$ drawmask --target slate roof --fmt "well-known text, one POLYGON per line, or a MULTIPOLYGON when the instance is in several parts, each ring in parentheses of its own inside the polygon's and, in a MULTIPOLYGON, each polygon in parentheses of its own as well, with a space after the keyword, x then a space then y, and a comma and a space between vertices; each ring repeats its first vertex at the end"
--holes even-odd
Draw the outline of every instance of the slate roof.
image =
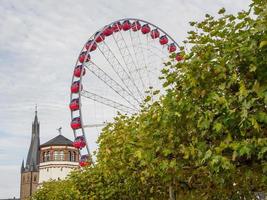
POLYGON ((73 146, 73 142, 67 138, 61 135, 60 135, 56 136, 56 137, 41 145, 40 147, 53 146, 73 146))

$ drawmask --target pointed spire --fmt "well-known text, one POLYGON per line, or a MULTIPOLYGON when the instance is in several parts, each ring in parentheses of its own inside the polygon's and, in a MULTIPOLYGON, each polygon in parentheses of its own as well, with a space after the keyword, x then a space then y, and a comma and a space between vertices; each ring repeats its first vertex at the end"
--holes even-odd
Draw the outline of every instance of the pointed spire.
POLYGON ((24 167, 24 159, 23 159, 21 167, 21 172, 24 172, 25 168, 24 167))
POLYGON ((25 169, 28 170, 38 170, 37 164, 38 165, 39 165, 39 161, 40 157, 39 152, 40 143, 39 130, 40 126, 38 121, 37 110, 37 104, 35 107, 35 114, 34 121, 32 124, 32 131, 31 142, 28 153, 26 163, 25 169), (31 166, 32 165, 34 166, 31 166))
POLYGON ((35 106, 35 113, 34 124, 38 123, 37 109, 37 103, 35 106))

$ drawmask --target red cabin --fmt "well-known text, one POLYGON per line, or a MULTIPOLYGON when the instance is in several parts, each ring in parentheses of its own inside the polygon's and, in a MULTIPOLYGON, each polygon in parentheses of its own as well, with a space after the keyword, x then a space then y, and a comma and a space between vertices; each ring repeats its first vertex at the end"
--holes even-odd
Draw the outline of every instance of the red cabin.
POLYGON ((96 42, 94 42, 93 40, 91 40, 86 43, 85 48, 88 50, 90 46, 91 46, 90 50, 89 50, 90 52, 96 50, 97 46, 96 42), (93 44, 92 44, 93 43, 93 44), (92 45, 92 46, 91 45, 92 45))
POLYGON ((149 33, 151 29, 149 25, 148 24, 144 24, 141 29, 141 31, 144 35, 145 34, 149 33))
POLYGON ((157 30, 159 29, 156 29, 152 30, 150 34, 152 39, 155 39, 159 37, 160 35, 159 31, 157 30))
POLYGON ((120 22, 117 22, 112 25, 113 32, 117 32, 121 30, 122 28, 122 26, 120 22))
POLYGON ((77 97, 76 99, 72 99, 71 104, 70 102, 69 107, 71 111, 75 111, 79 109, 79 100, 77 97))
POLYGON ((73 146, 78 149, 81 149, 85 147, 86 146, 86 142, 84 137, 83 136, 79 136, 77 137, 76 137, 73 143, 73 146))
POLYGON ((179 53, 177 53, 175 59, 176 57, 176 59, 178 62, 183 60, 184 59, 182 55, 179 53))
POLYGON ((74 93, 78 93, 79 92, 80 82, 81 81, 76 81, 72 83, 71 88, 71 92, 74 93))
POLYGON ((141 29, 141 25, 139 21, 134 21, 132 24, 132 30, 135 32, 141 29))
POLYGON ((160 37, 159 41, 161 45, 164 45, 168 43, 168 39, 166 35, 164 35, 160 37))
POLYGON ((106 27, 104 31, 103 30, 103 34, 106 36, 109 36, 113 34, 113 28, 111 26, 107 26, 109 27, 106 27))
POLYGON ((169 53, 171 53, 175 52, 177 48, 175 44, 174 43, 170 43, 172 44, 168 45, 168 49, 169 53))
POLYGON ((85 68, 82 67, 82 65, 79 65, 75 67, 74 71, 74 75, 75 77, 79 77, 82 75, 80 74, 85 75, 86 71, 85 68), (82 72, 83 70, 83 74, 82 72))
POLYGON ((77 118, 73 118, 71 122, 71 128, 75 130, 81 128, 81 122, 80 117, 75 117, 77 118))
POLYGON ((88 162, 89 156, 87 155, 82 155, 80 158, 79 165, 82 167, 89 166, 90 164, 89 160, 88 162))
POLYGON ((90 59, 90 54, 86 55, 86 51, 85 51, 81 53, 79 57, 79 62, 82 63, 86 60, 87 63, 90 59))
POLYGON ((98 32, 95 34, 95 41, 98 43, 102 42, 103 40, 104 42, 105 36, 103 33, 98 32), (100 34, 99 35, 99 33, 100 33, 100 34))
POLYGON ((130 28, 131 30, 131 24, 129 20, 125 20, 122 25, 122 29, 125 31, 129 30, 130 28))

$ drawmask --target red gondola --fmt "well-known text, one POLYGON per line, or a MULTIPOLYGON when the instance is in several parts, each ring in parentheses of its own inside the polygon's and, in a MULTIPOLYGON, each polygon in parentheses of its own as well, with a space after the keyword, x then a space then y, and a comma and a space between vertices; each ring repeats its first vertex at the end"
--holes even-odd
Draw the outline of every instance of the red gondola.
POLYGON ((104 31, 103 30, 103 34, 106 36, 109 36, 113 34, 113 28, 111 26, 107 26, 109 27, 106 27, 104 31))
POLYGON ((74 76, 79 77, 81 76, 81 72, 83 76, 84 74, 85 76, 86 71, 85 68, 83 69, 82 65, 78 65, 77 67, 76 65, 74 72, 74 76), (82 72, 83 70, 83 74, 82 72))
POLYGON ((159 29, 156 29, 152 30, 150 34, 152 39, 155 39, 159 37, 160 35, 159 31, 157 30, 159 29))
POLYGON ((121 30, 122 28, 122 26, 120 22, 117 22, 112 25, 113 32, 117 32, 121 30))
POLYGON ((164 45, 168 43, 168 39, 166 35, 162 35, 164 36, 161 36, 159 40, 161 45, 164 45))
POLYGON ((76 137, 73 143, 73 146, 78 149, 81 149, 85 147, 86 145, 85 138, 83 136, 80 136, 76 137))
POLYGON ((78 93, 79 92, 80 82, 81 81, 76 81, 72 83, 71 90, 72 93, 78 93))
POLYGON ((99 43, 103 41, 104 41, 105 37, 106 36, 102 33, 101 32, 100 35, 98 31, 95 35, 95 40, 98 44, 99 43))
POLYGON ((93 40, 91 40, 86 43, 85 47, 88 50, 90 46, 92 47, 90 48, 90 52, 96 50, 97 46, 96 42, 93 42, 93 40), (92 43, 94 43, 92 44, 92 43), (92 46, 91 45, 92 45, 92 46))
POLYGON ((148 24, 144 24, 141 29, 141 31, 144 35, 145 34, 149 33, 151 29, 149 25, 148 24))
POLYGON ((139 21, 134 21, 131 26, 132 26, 132 30, 135 32, 141 29, 141 25, 139 21))
POLYGON ((125 20, 122 25, 122 29, 125 31, 129 30, 130 28, 131 30, 131 24, 129 20, 125 20))
POLYGON ((71 104, 70 102, 69 107, 71 111, 75 111, 79 109, 79 100, 77 97, 76 99, 72 99, 71 104))
POLYGON ((82 155, 80 158, 79 165, 82 167, 89 166, 90 164, 89 160, 88 162, 89 156, 87 155, 82 155))
POLYGON ((90 59, 90 55, 89 53, 86 57, 86 51, 85 51, 81 53, 79 57, 79 62, 82 63, 86 60, 87 63, 90 59))
POLYGON ((178 62, 183 60, 184 59, 182 55, 179 53, 177 53, 175 59, 176 57, 176 59, 178 62))
POLYGON ((168 45, 168 49, 169 53, 175 52, 177 48, 175 44, 174 43, 170 43, 172 44, 168 45))
POLYGON ((77 118, 73 118, 71 122, 71 128, 75 130, 81 128, 81 122, 80 117, 75 117, 77 118))

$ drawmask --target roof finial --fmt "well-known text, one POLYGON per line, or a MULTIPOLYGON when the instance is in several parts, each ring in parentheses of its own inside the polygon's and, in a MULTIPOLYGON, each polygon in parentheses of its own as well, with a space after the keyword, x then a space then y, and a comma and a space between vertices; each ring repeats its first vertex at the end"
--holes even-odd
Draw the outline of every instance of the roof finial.
POLYGON ((57 130, 59 133, 60 136, 61 134, 62 126, 61 128, 60 126, 57 130))

